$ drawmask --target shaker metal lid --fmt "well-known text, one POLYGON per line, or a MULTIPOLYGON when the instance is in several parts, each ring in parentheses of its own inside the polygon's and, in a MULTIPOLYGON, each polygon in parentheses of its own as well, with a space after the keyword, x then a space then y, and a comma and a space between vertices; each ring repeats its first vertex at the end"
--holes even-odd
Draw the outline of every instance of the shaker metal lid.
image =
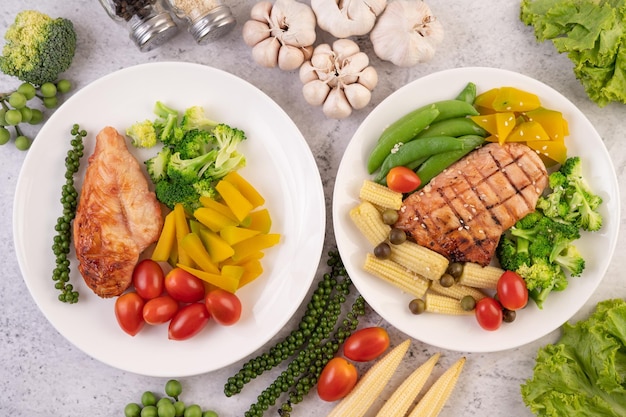
POLYGON ((204 16, 193 23, 188 30, 198 44, 204 44, 209 43, 224 35, 231 30, 232 30, 236 23, 236 20, 228 6, 222 5, 213 9, 204 16))
POLYGON ((139 21, 136 25, 133 25, 130 37, 142 52, 147 52, 161 45, 173 37, 178 33, 178 27, 172 18, 170 14, 166 12, 162 12, 146 20, 139 21))

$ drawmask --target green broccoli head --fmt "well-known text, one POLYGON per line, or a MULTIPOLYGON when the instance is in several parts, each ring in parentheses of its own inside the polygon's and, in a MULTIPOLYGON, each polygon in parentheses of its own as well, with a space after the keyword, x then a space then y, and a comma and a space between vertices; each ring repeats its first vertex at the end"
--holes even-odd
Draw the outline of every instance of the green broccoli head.
POLYGON ((165 147, 155 156, 145 161, 147 171, 153 183, 157 183, 167 177, 167 167, 170 161, 171 153, 169 147, 165 147))
POLYGON ((217 152, 216 150, 211 150, 210 152, 191 159, 183 159, 179 152, 174 153, 170 158, 169 164, 167 166, 167 173, 168 177, 178 182, 192 184, 202 178, 205 171, 214 163, 217 152))
POLYGON ((184 131, 188 131, 196 129, 209 130, 214 128, 219 123, 208 118, 207 118, 203 107, 199 106, 193 106, 186 109, 183 115, 181 123, 181 129, 184 131))
POLYGON ((215 139, 218 152, 215 162, 214 172, 210 174, 216 178, 222 177, 230 171, 243 167, 246 162, 245 157, 237 149, 238 145, 246 139, 244 131, 224 124, 218 124, 212 132, 215 139))
POLYGON ((171 180, 164 179, 155 184, 155 192, 157 199, 172 210, 177 203, 181 203, 188 213, 193 213, 200 205, 199 198, 200 196, 192 184, 171 180))
POLYGON ((580 276, 584 270, 585 266, 585 261, 582 256, 578 249, 573 245, 569 245, 564 249, 562 250, 554 256, 554 262, 556 263, 569 272, 571 276, 580 276))
POLYGON ((17 14, 14 22, 8 29, 5 34, 6 43, 3 49, 3 54, 0 58, 0 70, 8 75, 16 77, 23 81, 38 85, 56 81, 60 73, 66 71, 70 66, 73 60, 76 48, 76 33, 72 22, 64 18, 58 18, 54 19, 43 13, 33 10, 25 10, 17 14))
POLYGON ((176 146, 176 150, 179 152, 182 159, 191 159, 208 153, 212 148, 214 139, 210 132, 197 129, 193 129, 193 130, 186 132, 180 142, 176 146))
POLYGON ((526 283, 530 295, 540 309, 543 309, 543 304, 550 292, 564 290, 567 286, 567 279, 563 271, 559 265, 550 263, 545 260, 536 260, 530 265, 522 265, 517 271, 526 283))
POLYGON ((516 271, 523 265, 530 265, 530 257, 528 251, 528 241, 520 238, 515 239, 515 240, 506 235, 502 235, 496 250, 496 256, 502 268, 512 271, 516 271))
POLYGON ((126 133, 131 139, 131 144, 136 147, 145 148, 149 148, 156 145, 158 140, 157 137, 157 133, 154 124, 149 120, 144 121, 136 123, 127 128, 126 133))
POLYGON ((211 199, 216 199, 219 195, 215 187, 215 182, 210 179, 203 178, 197 181, 192 185, 199 196, 213 198, 211 199))

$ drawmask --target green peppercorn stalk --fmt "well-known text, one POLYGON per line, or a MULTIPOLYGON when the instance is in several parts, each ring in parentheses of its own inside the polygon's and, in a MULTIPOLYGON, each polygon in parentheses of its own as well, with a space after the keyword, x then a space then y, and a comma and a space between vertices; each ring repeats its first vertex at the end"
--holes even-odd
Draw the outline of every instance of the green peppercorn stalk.
POLYGON ((84 153, 84 146, 83 139, 87 134, 86 130, 81 130, 78 124, 74 124, 71 130, 73 137, 71 141, 71 148, 67 151, 67 155, 65 161, 66 171, 65 175, 66 181, 62 188, 60 201, 63 207, 63 213, 57 220, 55 228, 56 234, 53 241, 52 249, 56 259, 56 266, 53 271, 52 278, 55 283, 55 288, 61 292, 58 297, 60 301, 72 304, 78 302, 79 293, 73 287, 69 282, 70 276, 70 262, 68 255, 70 251, 72 231, 71 224, 75 217, 78 200, 78 193, 74 185, 74 176, 79 169, 80 165, 80 160, 84 153))
POLYGON ((330 251, 327 263, 331 268, 330 272, 325 274, 312 295, 310 300, 296 330, 292 331, 285 339, 277 343, 266 352, 246 362, 240 371, 228 379, 224 389, 225 395, 229 397, 242 391, 243 386, 264 372, 278 365, 289 358, 293 357, 283 372, 258 396, 257 401, 244 413, 245 417, 261 417, 270 407, 274 406, 281 395, 288 392, 288 400, 279 407, 279 415, 288 417, 293 404, 299 403, 315 384, 324 366, 335 354, 343 342, 357 326, 359 317, 365 314, 365 301, 359 295, 339 326, 337 324, 342 314, 342 306, 349 295, 352 284, 337 251, 330 251))

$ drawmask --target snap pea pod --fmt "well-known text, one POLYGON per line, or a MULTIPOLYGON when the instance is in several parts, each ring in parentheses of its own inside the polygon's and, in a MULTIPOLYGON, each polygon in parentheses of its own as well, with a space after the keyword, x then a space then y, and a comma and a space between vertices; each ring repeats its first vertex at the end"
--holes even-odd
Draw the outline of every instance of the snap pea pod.
POLYGON ((484 138, 476 135, 470 135, 457 138, 453 137, 435 137, 425 138, 409 142, 399 147, 397 151, 388 155, 385 159, 375 180, 380 183, 385 180, 386 175, 393 167, 400 166, 405 166, 421 158, 426 157, 445 152, 457 150, 472 149, 476 147, 477 138, 484 142, 484 138))
POLYGON ((474 135, 465 136, 468 147, 460 150, 454 150, 433 155, 423 162, 416 171, 421 181, 421 185, 420 188, 424 186, 433 178, 440 173, 465 156, 470 152, 484 143, 485 139, 483 137, 474 135))
POLYGON ((471 115, 479 115, 478 111, 470 103, 459 100, 452 99, 435 102, 419 108, 405 115, 387 127, 380 136, 376 145, 368 158, 367 165, 368 172, 371 174, 381 167, 385 159, 398 144, 403 144, 411 141, 424 129, 431 124, 447 119, 471 115))
POLYGON ((485 137, 488 135, 487 131, 478 125, 471 119, 467 117, 459 117, 439 121, 441 122, 434 123, 417 135, 416 139, 437 136, 448 136, 457 137, 467 135, 477 135, 485 137))
POLYGON ((464 89, 457 95, 456 99, 459 100, 467 102, 471 104, 473 104, 476 97, 476 86, 474 83, 470 82, 464 87, 464 89))

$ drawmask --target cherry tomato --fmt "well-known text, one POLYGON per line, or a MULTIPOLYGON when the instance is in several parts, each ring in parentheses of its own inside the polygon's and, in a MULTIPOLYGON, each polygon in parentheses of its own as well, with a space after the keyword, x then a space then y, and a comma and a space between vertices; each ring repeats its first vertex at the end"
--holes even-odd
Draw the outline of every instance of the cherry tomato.
POLYGON ((148 300, 159 296, 162 294, 164 287, 164 273, 160 265, 156 262, 150 259, 144 259, 137 264, 133 270, 132 279, 136 291, 143 299, 148 300))
POLYGON ((164 281, 166 290, 171 297, 178 301, 186 303, 194 303, 204 299, 205 293, 205 288, 202 280, 201 280, 192 274, 180 268, 173 268, 166 276, 164 281))
POLYGON ((384 328, 378 327, 367 327, 359 330, 355 332, 345 340, 343 347, 344 356, 352 360, 359 362, 364 362, 372 360, 378 357, 389 347, 390 341, 388 333, 384 328))
POLYGON ((143 307, 143 317, 146 323, 153 325, 162 324, 171 320, 179 309, 178 301, 174 300, 170 295, 164 295, 148 300, 143 307))
POLYGON ((241 318, 242 305, 240 299, 234 294, 222 289, 215 289, 208 292, 205 298, 205 305, 211 316, 218 323, 222 325, 229 326, 234 324, 241 318))
POLYGON ((341 357, 335 357, 328 362, 323 369, 318 380, 317 387, 318 395, 322 400, 330 402, 344 398, 354 387, 358 378, 358 373, 356 368, 352 363, 341 357))
POLYGON ((115 310, 115 315, 119 325, 125 332, 132 336, 136 335, 143 327, 145 323, 142 312, 145 302, 142 297, 135 292, 129 292, 123 294, 116 299, 114 310, 115 310))
POLYGON ((475 312, 476 318, 479 324, 483 329, 491 331, 497 330, 500 326, 503 320, 503 316, 502 307, 498 301, 490 297, 485 297, 478 301, 475 308, 475 312))
POLYGON ((409 168, 402 166, 398 166, 391 169, 386 176, 387 187, 395 192, 408 193, 414 191, 420 186, 421 180, 415 172, 409 168))
POLYGON ((512 271, 505 271, 499 279, 497 285, 497 297, 503 307, 509 310, 517 310, 526 306, 528 301, 528 292, 525 281, 523 279, 520 275, 512 271))
POLYGON ((186 340, 198 334, 206 325, 210 319, 210 315, 205 306, 204 303, 192 303, 180 308, 170 322, 168 330, 168 338, 172 340, 186 340))

